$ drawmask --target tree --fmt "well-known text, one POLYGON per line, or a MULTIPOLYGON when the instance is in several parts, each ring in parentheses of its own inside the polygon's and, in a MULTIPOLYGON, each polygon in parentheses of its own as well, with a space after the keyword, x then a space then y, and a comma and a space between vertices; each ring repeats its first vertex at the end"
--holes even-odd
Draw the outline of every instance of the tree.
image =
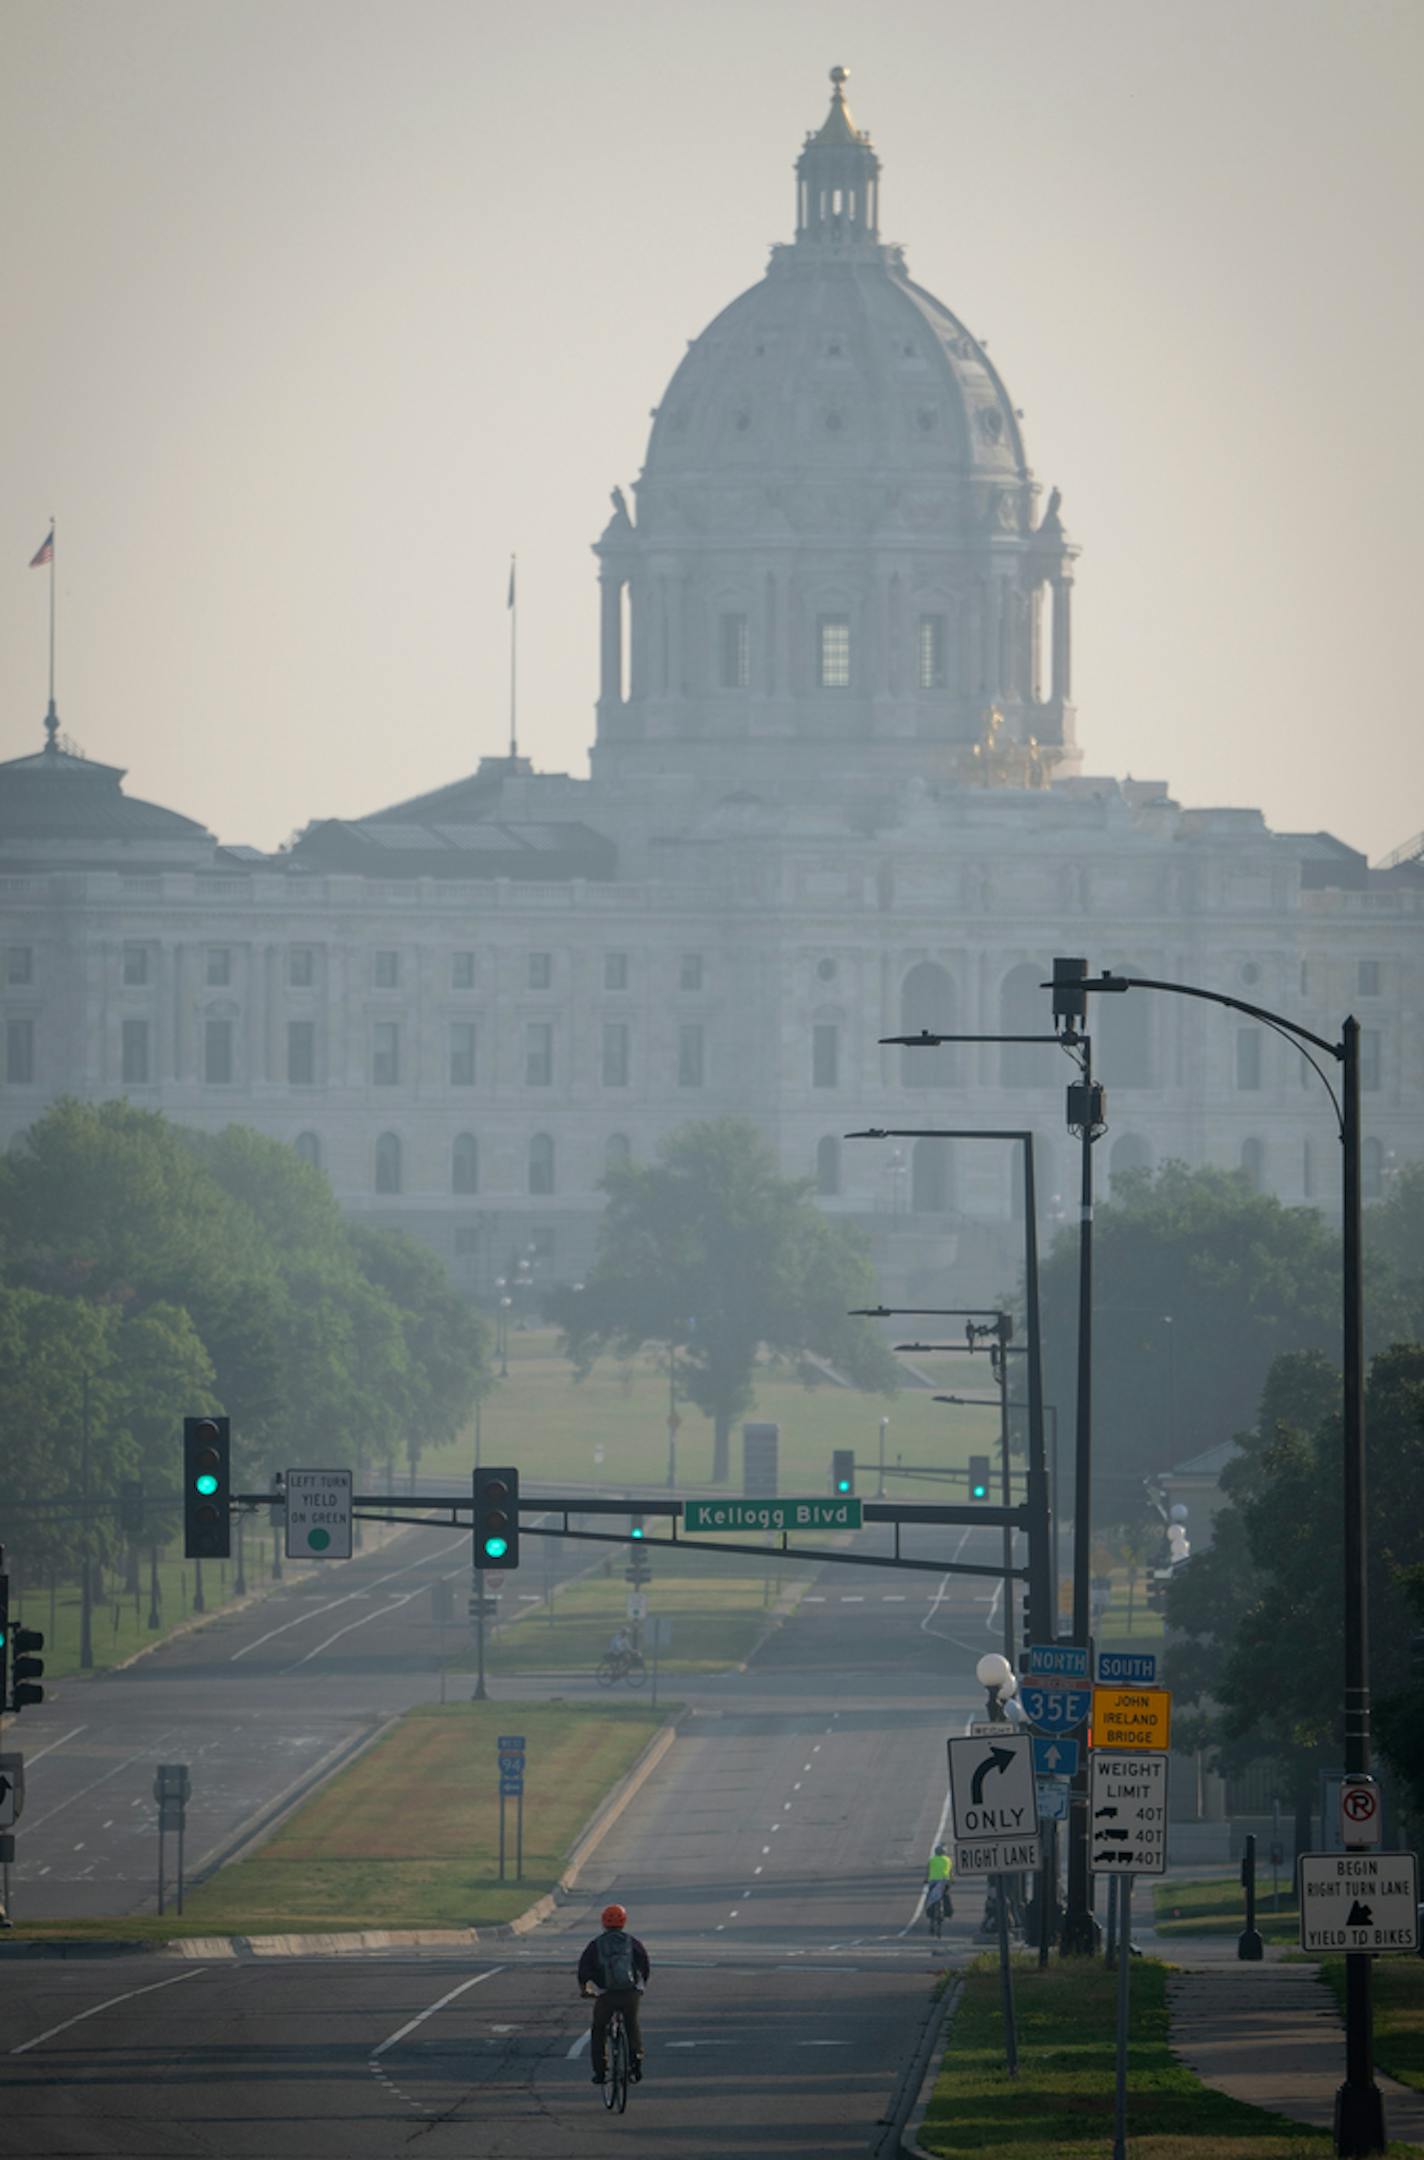
POLYGON ((488 1385, 486 1329, 477 1314, 455 1293, 445 1269, 435 1255, 401 1232, 359 1224, 351 1232, 354 1257, 368 1286, 398 1314, 403 1355, 398 1409, 412 1481, 425 1443, 438 1445, 457 1436, 488 1385))
POLYGON ((867 1321, 851 1319, 848 1309, 875 1301, 870 1265, 856 1241, 814 1207, 811 1182, 781 1177, 771 1150, 751 1123, 728 1118, 684 1126, 665 1140, 653 1165, 626 1165, 610 1172, 597 1260, 582 1289, 557 1292, 549 1308, 564 1332, 565 1350, 582 1372, 606 1349, 626 1359, 649 1341, 675 1346, 679 1386, 714 1425, 713 1482, 724 1482, 729 1474, 732 1423, 753 1404, 753 1373, 758 1349, 822 1355, 854 1383, 888 1393, 896 1386, 894 1362, 867 1321))

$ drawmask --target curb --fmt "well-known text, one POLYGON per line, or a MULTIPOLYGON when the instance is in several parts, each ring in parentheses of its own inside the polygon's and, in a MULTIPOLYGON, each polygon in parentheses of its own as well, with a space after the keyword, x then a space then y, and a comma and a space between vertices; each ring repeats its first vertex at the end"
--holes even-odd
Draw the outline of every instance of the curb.
POLYGON ((964 1980, 960 1977, 951 1981, 940 2000, 916 2059, 916 2067, 923 2066, 911 2103, 898 2121, 898 2136, 893 2152, 903 2160, 936 2160, 917 2142, 939 2075, 942 2059, 941 2043, 963 1992, 964 1980))

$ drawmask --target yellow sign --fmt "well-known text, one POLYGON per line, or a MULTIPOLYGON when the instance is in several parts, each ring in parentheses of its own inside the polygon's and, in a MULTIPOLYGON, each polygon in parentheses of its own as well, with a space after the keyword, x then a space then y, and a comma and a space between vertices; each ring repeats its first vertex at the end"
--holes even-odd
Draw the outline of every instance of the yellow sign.
POLYGON ((1166 1751, 1170 1745, 1171 1694, 1166 1688, 1094 1687, 1092 1700, 1091 1737, 1093 1748, 1103 1748, 1166 1751))

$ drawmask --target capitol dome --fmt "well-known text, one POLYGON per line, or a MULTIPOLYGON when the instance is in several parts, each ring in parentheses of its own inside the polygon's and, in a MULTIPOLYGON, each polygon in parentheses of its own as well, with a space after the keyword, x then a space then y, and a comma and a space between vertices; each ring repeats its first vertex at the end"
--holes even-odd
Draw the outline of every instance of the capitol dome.
POLYGON ((901 249, 879 239, 880 160, 848 111, 845 69, 833 69, 830 114, 796 161, 796 239, 774 248, 766 274, 694 339, 657 409, 634 513, 616 490, 614 514, 598 545, 603 593, 602 672, 595 767, 601 774, 691 771, 709 779, 733 742, 742 780, 773 793, 804 786, 807 741, 873 747, 886 780, 918 776, 1036 786, 1076 766, 1069 681, 1069 599, 1072 559, 1054 496, 1040 515, 1017 412, 980 339, 908 274, 901 249))

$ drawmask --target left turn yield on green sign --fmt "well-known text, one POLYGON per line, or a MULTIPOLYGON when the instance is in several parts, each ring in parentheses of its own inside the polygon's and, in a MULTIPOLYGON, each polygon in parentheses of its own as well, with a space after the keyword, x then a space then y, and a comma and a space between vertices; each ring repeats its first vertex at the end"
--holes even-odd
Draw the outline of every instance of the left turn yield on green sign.
POLYGON ((286 1474, 286 1556, 293 1559, 344 1559, 352 1556, 352 1523, 353 1477, 350 1469, 289 1469, 286 1474))

